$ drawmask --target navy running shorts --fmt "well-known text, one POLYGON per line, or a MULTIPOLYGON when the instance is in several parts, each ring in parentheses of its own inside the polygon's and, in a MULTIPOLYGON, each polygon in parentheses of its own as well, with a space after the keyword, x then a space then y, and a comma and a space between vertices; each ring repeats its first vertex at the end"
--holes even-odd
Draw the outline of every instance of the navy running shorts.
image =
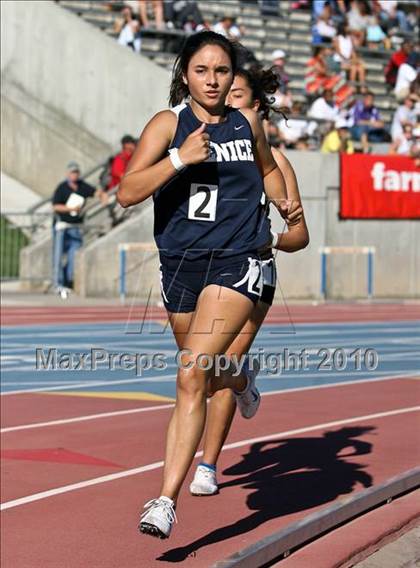
POLYGON ((247 297, 255 304, 263 297, 266 303, 271 304, 274 294, 273 282, 275 283, 275 265, 273 259, 261 260, 258 254, 251 253, 229 258, 217 258, 201 260, 175 259, 161 258, 160 277, 162 298, 166 309, 171 313, 191 312, 195 310, 199 295, 206 286, 213 284, 235 290, 247 297), (270 283, 264 287, 264 280, 270 283))

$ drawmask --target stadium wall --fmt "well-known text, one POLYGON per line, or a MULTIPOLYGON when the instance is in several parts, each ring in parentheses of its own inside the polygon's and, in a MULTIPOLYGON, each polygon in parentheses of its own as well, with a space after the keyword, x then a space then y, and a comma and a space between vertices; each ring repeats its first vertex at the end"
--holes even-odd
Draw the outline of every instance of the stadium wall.
MULTIPOLYGON (((280 284, 276 296, 277 303, 282 301, 281 288, 286 298, 316 298, 320 296, 321 265, 319 251, 319 246, 376 246, 376 256, 374 262, 374 296, 380 298, 420 298, 420 251, 416 243, 420 242, 420 222, 415 220, 343 220, 339 218, 339 192, 340 176, 339 155, 292 151, 287 154, 296 172, 304 205, 311 241, 306 250, 291 254, 278 253, 277 260, 280 284)), ((328 297, 338 299, 362 298, 367 296, 367 259, 365 255, 339 255, 328 257, 327 285, 328 297)), ((275 227, 280 231, 282 226, 278 215, 272 217, 275 227)))
POLYGON ((1 149, 2 171, 46 197, 50 196, 57 184, 63 177, 67 162, 71 159, 77 160, 85 171, 107 158, 111 151, 118 148, 121 136, 126 133, 139 134, 151 115, 166 106, 170 74, 146 58, 120 46, 112 39, 77 16, 49 1, 1 1, 1 33, 2 37, 1 80, 1 118, 3 131, 1 149))
MULTIPOLYGON (((279 305, 291 299, 318 299, 320 295, 320 263, 319 246, 376 246, 374 280, 374 290, 376 298, 420 298, 420 252, 416 246, 420 239, 420 223, 415 221, 356 221, 339 219, 339 156, 310 152, 295 152, 288 152, 288 156, 297 173, 311 239, 309 247, 294 254, 277 253, 278 285, 275 301, 279 305)), ((79 257, 76 287, 83 296, 102 296, 115 297, 118 293, 118 244, 125 242, 153 242, 153 212, 152 203, 149 199, 141 205, 145 207, 140 215, 119 226, 107 235, 84 248, 79 257)), ((328 298, 336 299, 364 298, 367 294, 367 260, 365 255, 333 255, 328 262, 328 298)), ((159 264, 157 256, 149 253, 129 252, 127 256, 127 293, 138 301, 146 301, 150 292, 154 301, 159 300, 159 264)), ((282 232, 284 222, 275 210, 271 215, 274 230, 282 232)))

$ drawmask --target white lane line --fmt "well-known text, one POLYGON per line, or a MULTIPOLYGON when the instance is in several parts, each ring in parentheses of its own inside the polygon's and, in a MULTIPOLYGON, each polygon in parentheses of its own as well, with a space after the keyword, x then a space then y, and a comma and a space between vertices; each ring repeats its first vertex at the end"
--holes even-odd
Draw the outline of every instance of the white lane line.
MULTIPOLYGON (((74 383, 71 387, 67 386, 61 386, 42 388, 37 388, 21 390, 9 391, 0 393, 2 397, 3 396, 7 396, 19 394, 23 394, 41 392, 45 392, 65 390, 73 390, 77 388, 87 388, 101 386, 108 386, 144 382, 144 378, 137 379, 125 379, 110 381, 111 380, 103 381, 93 381, 88 384, 86 381, 81 383, 74 383)), ((164 379, 174 378, 174 373, 169 375, 163 375, 159 378, 164 379)))
MULTIPOLYGON (((116 473, 60 487, 2 503, 0 507, 0 511, 6 510, 62 494, 92 486, 128 477, 160 468, 164 465, 163 460, 146 465, 116 473)), ((262 442, 276 438, 296 435, 309 432, 356 422, 363 420, 371 420, 386 417, 415 412, 420 410, 420 406, 410 407, 384 412, 338 420, 297 429, 273 433, 265 436, 242 440, 223 446, 222 451, 233 449, 249 445, 258 442, 262 442)), ((203 455, 202 451, 195 453, 195 457, 199 457, 203 455)))
POLYGON ((67 419, 59 419, 51 421, 16 426, 3 428, 0 431, 1 434, 9 432, 39 428, 51 426, 68 424, 98 419, 139 413, 171 408, 175 405, 173 403, 159 405, 139 408, 129 409, 118 411, 109 412, 90 415, 85 415, 67 419))
MULTIPOLYGON (((20 425, 0 429, 0 434, 16 431, 26 430, 73 423, 105 418, 109 418, 157 410, 172 408, 174 403, 138 408, 89 415, 85 415, 66 419, 59 419, 50 421, 20 425)), ((370 379, 364 379, 353 381, 347 381, 335 383, 331 383, 322 385, 315 385, 271 391, 261 393, 261 396, 265 396, 278 395, 301 391, 321 389, 358 384, 401 379, 418 376, 418 373, 403 375, 395 375, 370 379)))
MULTIPOLYGON (((27 385, 70 385, 74 382, 72 381, 54 381, 47 380, 43 381, 4 381, 0 382, 1 386, 6 386, 27 385)), ((85 384, 89 384, 89 381, 85 381, 85 384)))
MULTIPOLYGON (((170 382, 176 382, 176 371, 177 365, 168 365, 168 369, 174 367, 174 373, 166 375, 154 375, 150 376, 146 375, 137 379, 127 379, 96 381, 86 381, 65 385, 50 387, 13 390, 12 391, 0 392, 0 397, 41 392, 49 392, 82 389, 101 386, 109 386, 126 384, 170 382)), ((291 374, 281 374, 277 376, 268 375, 264 376, 259 375, 261 379, 286 380, 294 379, 298 380, 312 378, 324 379, 329 377, 348 376, 360 375, 361 372, 366 373, 372 373, 373 376, 389 373, 390 370, 378 371, 346 371, 334 372, 326 370, 313 373, 302 371, 292 371, 291 374)), ((396 369, 395 372, 399 374, 394 376, 400 377, 420 374, 418 369, 396 369)))
POLYGON ((269 391, 260 394, 267 396, 279 394, 286 393, 309 390, 322 389, 341 386, 364 384, 368 383, 394 380, 410 378, 416 377, 420 377, 420 373, 417 371, 414 372, 401 374, 391 375, 384 377, 380 377, 369 379, 365 379, 349 381, 344 381, 336 383, 332 383, 286 389, 269 391))

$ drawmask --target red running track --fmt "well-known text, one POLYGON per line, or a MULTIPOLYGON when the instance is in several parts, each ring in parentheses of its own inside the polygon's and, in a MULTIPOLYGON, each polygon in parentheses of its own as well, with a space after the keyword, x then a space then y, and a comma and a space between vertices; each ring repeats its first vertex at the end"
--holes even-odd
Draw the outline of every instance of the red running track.
MULTIPOLYGON (((420 456, 419 412, 409 412, 419 401, 420 382, 411 378, 388 381, 347 385, 264 396, 261 410, 251 422, 236 417, 228 442, 242 444, 222 452, 219 464, 220 495, 209 498, 192 498, 184 487, 177 511, 179 520, 169 541, 160 541, 137 533, 138 512, 143 503, 158 494, 161 468, 52 496, 3 511, 3 568, 73 567, 130 568, 174 565, 205 567, 346 495, 381 482, 418 464, 420 456), (399 414, 374 417, 367 416, 399 410, 399 414), (248 442, 260 437, 267 437, 264 445, 248 442), (339 424, 324 426, 336 420, 339 424)), ((162 460, 165 432, 172 409, 163 408, 148 412, 4 433, 2 437, 2 449, 9 452, 3 462, 2 503, 48 490, 158 462, 162 460), (21 459, 29 449, 31 460, 10 459, 12 449, 21 459), (93 463, 81 463, 82 456, 90 458, 93 463), (32 451, 50 449, 41 456, 32 451), (58 461, 66 454, 67 462, 58 461)), ((6 396, 3 427, 108 411, 110 401, 36 394, 6 396)), ((113 400, 112 411, 150 405, 113 400)), ((321 564, 311 563, 312 568, 329 568, 325 557, 321 564)))
MULTIPOLYGON (((308 305, 294 304, 272 307, 265 323, 290 324, 305 323, 383 321, 411 321, 420 319, 420 303, 386 303, 364 304, 351 303, 308 305)), ((7 307, 2 308, 1 321, 2 325, 27 325, 45 323, 93 323, 119 321, 126 321, 134 324, 145 320, 167 320, 165 309, 152 306, 147 308, 143 305, 129 306, 104 306, 87 307, 67 306, 63 305, 59 307, 7 307)))

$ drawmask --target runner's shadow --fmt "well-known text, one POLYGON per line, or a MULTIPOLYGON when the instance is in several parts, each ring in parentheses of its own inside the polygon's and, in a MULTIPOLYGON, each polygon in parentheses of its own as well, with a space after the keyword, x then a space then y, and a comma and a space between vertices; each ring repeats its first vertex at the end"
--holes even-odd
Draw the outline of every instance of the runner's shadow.
MULTIPOLYGON (((251 446, 249 453, 243 455, 242 461, 226 469, 223 475, 241 476, 219 485, 221 492, 230 487, 239 485, 246 490, 254 490, 247 496, 246 503, 252 514, 229 525, 221 527, 185 546, 166 551, 157 559, 169 562, 181 562, 201 548, 213 544, 247 533, 265 522, 278 517, 306 510, 331 502, 341 495, 351 493, 358 482, 366 488, 372 485, 372 477, 363 470, 365 466, 345 459, 355 456, 365 455, 371 452, 371 443, 355 439, 376 429, 370 426, 343 429, 327 432, 321 437, 293 438, 256 443, 251 446)), ((229 497, 226 492, 223 496, 225 505, 229 497)))

